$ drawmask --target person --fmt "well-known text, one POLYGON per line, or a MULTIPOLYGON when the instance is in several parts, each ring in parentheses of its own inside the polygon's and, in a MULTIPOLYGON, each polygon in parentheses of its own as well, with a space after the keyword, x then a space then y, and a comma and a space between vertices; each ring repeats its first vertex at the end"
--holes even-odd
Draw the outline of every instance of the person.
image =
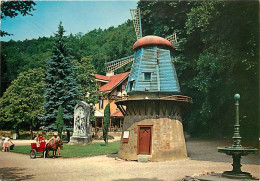
POLYGON ((2 151, 4 151, 4 146, 5 136, 4 138, 5 135, 3 133, 2 137, 1 144, 2 151))
POLYGON ((60 140, 60 138, 57 133, 56 131, 53 135, 53 137, 48 140, 48 144, 54 144, 55 142, 60 140))
POLYGON ((34 139, 36 143, 37 147, 39 147, 40 143, 39 142, 39 135, 37 133, 36 136, 34 139))
POLYGON ((9 142, 13 144, 9 137, 6 137, 4 143, 4 151, 7 152, 9 147, 9 142))
MULTIPOLYGON (((50 144, 51 145, 60 140, 60 138, 57 133, 56 131, 53 135, 53 137, 49 139, 47 144, 50 144)), ((60 147, 58 147, 58 155, 60 155, 60 147)))

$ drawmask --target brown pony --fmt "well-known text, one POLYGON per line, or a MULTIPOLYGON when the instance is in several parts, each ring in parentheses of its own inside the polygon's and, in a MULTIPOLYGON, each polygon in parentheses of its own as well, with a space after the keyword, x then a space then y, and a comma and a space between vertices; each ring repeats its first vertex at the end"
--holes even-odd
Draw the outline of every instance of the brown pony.
POLYGON ((56 155, 56 153, 59 147, 62 149, 63 149, 63 143, 61 139, 59 140, 54 143, 50 143, 46 145, 46 156, 49 157, 49 151, 53 151, 53 159, 56 155))

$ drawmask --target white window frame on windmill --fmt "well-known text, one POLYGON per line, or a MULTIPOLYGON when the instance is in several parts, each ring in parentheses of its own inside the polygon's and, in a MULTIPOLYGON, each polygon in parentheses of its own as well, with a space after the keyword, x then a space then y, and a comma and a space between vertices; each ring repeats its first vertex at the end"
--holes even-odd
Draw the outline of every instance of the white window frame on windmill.
POLYGON ((142 72, 143 74, 143 81, 146 82, 151 82, 152 80, 152 76, 153 72, 142 72), (146 79, 146 75, 145 77, 146 74, 150 74, 150 79, 146 79))

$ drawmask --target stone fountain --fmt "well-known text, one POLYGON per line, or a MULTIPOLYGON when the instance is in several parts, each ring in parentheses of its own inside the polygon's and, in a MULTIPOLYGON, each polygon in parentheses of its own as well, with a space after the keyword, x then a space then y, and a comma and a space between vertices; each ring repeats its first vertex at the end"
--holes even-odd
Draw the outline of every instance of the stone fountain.
POLYGON ((233 169, 232 171, 226 171, 222 174, 224 177, 242 179, 248 179, 252 178, 252 175, 250 173, 241 171, 241 157, 250 154, 254 154, 258 151, 257 150, 256 148, 248 147, 242 147, 241 142, 241 138, 239 128, 240 127, 239 122, 239 102, 240 96, 239 94, 235 94, 234 96, 236 109, 236 121, 234 127, 234 136, 232 137, 233 139, 233 145, 230 147, 218 147, 218 152, 224 153, 228 155, 231 155, 233 159, 233 165, 232 163, 233 169))

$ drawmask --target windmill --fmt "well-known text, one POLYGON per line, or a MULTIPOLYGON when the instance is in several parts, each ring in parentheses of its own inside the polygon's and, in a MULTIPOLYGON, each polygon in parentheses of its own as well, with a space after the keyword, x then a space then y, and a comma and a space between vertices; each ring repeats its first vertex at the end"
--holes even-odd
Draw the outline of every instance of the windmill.
MULTIPOLYGON (((115 60, 105 63, 106 68, 107 70, 107 74, 109 75, 113 75, 116 70, 130 63, 134 60, 134 55, 132 55, 119 59, 115 60)), ((130 9, 131 16, 133 21, 133 24, 135 29, 137 40, 141 39, 143 37, 142 32, 141 19, 141 15, 140 8, 136 9, 130 9)), ((177 40, 176 33, 173 34, 165 38, 167 40, 173 44, 173 45, 177 43, 177 40)))

